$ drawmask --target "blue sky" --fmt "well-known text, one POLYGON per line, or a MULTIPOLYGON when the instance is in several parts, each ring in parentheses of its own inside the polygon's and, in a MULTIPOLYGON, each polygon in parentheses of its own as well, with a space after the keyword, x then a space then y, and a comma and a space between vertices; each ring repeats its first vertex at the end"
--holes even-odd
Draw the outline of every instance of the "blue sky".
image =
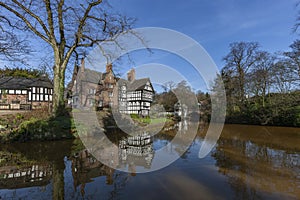
MULTIPOLYGON (((233 42, 244 41, 252 41, 257 42, 261 45, 261 49, 271 52, 284 51, 288 50, 290 44, 300 36, 291 32, 296 19, 297 11, 296 4, 299 0, 198 0, 187 0, 185 1, 173 0, 112 0, 110 2, 113 8, 126 15, 137 18, 136 28, 145 27, 159 27, 171 29, 185 34, 200 43, 212 58, 220 70, 224 65, 222 59, 229 51, 228 45, 233 42)), ((199 76, 185 60, 181 59, 177 56, 160 51, 154 51, 153 55, 145 51, 142 51, 131 54, 135 64, 127 63, 120 63, 115 70, 124 73, 131 67, 145 66, 149 63, 157 63, 163 65, 170 66, 177 70, 187 78, 195 90, 206 90, 207 88, 199 76)), ((42 61, 40 57, 30 59, 34 66, 38 66, 42 61)), ((137 74, 139 78, 148 74, 137 74)), ((40 47, 41 52, 45 48, 45 45, 40 47)), ((170 80, 166 78, 166 82, 170 80)))
MULTIPOLYGON (((129 16, 136 17, 137 19, 136 27, 161 27, 175 30, 185 34, 192 38, 201 44, 212 58, 220 70, 224 65, 222 59, 229 51, 228 45, 233 42, 244 41, 252 41, 257 42, 261 45, 261 49, 271 52, 283 51, 288 50, 288 46, 300 36, 292 32, 292 28, 295 23, 297 12, 296 4, 298 0, 254 0, 250 1, 246 0, 188 0, 184 1, 174 0, 154 0, 150 1, 144 0, 115 0, 111 2, 113 7, 129 16)), ((172 56, 157 56, 157 58, 152 58, 153 61, 168 65, 172 65, 172 56), (169 62, 165 61, 169 58, 169 62)), ((138 65, 143 64, 143 60, 149 63, 149 58, 144 57, 143 59, 139 57, 138 65)), ((201 89, 200 81, 192 87, 201 89)))

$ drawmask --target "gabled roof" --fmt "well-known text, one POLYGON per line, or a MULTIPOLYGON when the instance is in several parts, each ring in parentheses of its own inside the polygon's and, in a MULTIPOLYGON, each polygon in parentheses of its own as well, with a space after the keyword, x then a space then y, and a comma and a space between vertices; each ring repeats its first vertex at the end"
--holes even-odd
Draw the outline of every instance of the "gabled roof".
POLYGON ((131 82, 129 82, 128 89, 128 91, 142 90, 146 86, 147 82, 150 82, 150 79, 148 78, 145 78, 141 79, 137 79, 131 82))
POLYGON ((121 78, 117 78, 117 83, 118 81, 119 86, 126 85, 128 86, 129 82, 129 81, 126 80, 121 78))
POLYGON ((127 86, 127 90, 130 91, 143 90, 145 87, 147 83, 148 82, 149 82, 153 90, 153 88, 149 78, 136 79, 136 80, 129 82, 128 80, 122 79, 120 78, 118 81, 119 86, 121 86, 125 84, 127 86))
POLYGON ((102 78, 103 74, 100 72, 94 70, 88 69, 84 69, 84 75, 82 79, 82 81, 84 81, 92 83, 98 84, 99 82, 102 78))
POLYGON ((51 82, 47 77, 33 78, 18 77, 6 76, 1 76, 0 79, 0 89, 26 89, 30 87, 42 87, 53 88, 53 84, 51 82))

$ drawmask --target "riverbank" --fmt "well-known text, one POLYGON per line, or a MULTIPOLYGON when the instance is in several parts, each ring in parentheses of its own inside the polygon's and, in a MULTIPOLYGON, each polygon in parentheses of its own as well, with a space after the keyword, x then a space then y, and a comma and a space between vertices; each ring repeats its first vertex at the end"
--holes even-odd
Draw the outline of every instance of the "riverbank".
POLYGON ((72 116, 70 112, 66 112, 64 115, 55 118, 51 117, 47 110, 33 110, 35 111, 21 112, 12 112, 4 114, 0 116, 0 143, 23 142, 34 140, 55 140, 72 138, 76 138, 76 131, 72 116))
MULTIPOLYGON (((0 113, 0 143, 24 142, 29 141, 57 140, 74 138, 78 138, 78 134, 80 134, 76 129, 71 110, 67 110, 64 115, 53 119, 46 110, 33 110, 35 111, 20 112, 12 111, 8 113, 0 113)), ((175 126, 176 118, 157 118, 153 119, 147 118, 142 118, 135 116, 130 116, 126 115, 121 117, 123 124, 137 129, 131 130, 137 133, 141 131, 154 131, 156 132, 162 128, 175 126)), ((116 124, 114 117, 109 111, 101 111, 97 113, 97 123, 108 133, 112 131, 120 130, 119 124, 116 124)), ((260 125, 255 123, 249 123, 241 118, 237 118, 239 119, 226 121, 226 124, 260 125)), ((89 126, 89 123, 83 123, 83 126, 89 126)), ((87 119, 87 116, 82 118, 87 119)), ((275 123, 273 126, 277 126, 275 123)), ((287 127, 286 125, 281 127, 287 127)), ((295 127, 294 125, 289 127, 295 127)), ((89 115, 88 111, 87 115, 89 115)))
MULTIPOLYGON (((76 130, 73 114, 78 114, 76 113, 72 113, 71 110, 67 110, 63 115, 55 118, 51 117, 47 110, 34 110, 25 112, 11 111, 7 113, 0 115, 0 143, 24 142, 31 141, 56 140, 75 138, 78 138, 81 133, 76 130)), ((146 131, 156 131, 164 126, 173 125, 175 122, 170 119, 164 118, 158 118, 154 119, 146 118, 138 118, 135 116, 131 118, 127 115, 122 115, 122 123, 134 129, 135 132, 146 131)), ((108 111, 96 112, 97 116, 97 124, 104 130, 120 130, 120 128, 116 123, 113 115, 108 111)), ((93 120, 89 120, 90 112, 80 112, 80 114, 85 116, 79 118, 86 120, 80 125, 80 129, 85 130, 93 126, 93 120)))

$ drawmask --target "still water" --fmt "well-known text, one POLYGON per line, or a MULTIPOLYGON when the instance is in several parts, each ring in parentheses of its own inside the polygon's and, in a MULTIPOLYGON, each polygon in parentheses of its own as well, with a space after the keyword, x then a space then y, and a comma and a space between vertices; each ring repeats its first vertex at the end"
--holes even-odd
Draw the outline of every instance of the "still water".
MULTIPOLYGON (((189 148, 181 157, 169 166, 154 172, 140 174, 135 172, 127 173, 110 168, 97 161, 85 148, 79 140, 75 140, 51 142, 37 142, 8 145, 0 145, 0 199, 113 199, 300 199, 300 128, 269 127, 238 125, 225 125, 217 145, 209 155, 202 159, 197 158, 206 131, 205 127, 200 128, 198 134, 189 148)), ((121 149, 115 162, 119 165, 127 164, 134 167, 149 168, 155 156, 155 151, 168 143, 178 131, 178 126, 177 129, 165 131, 153 137, 150 142, 137 145, 132 142, 124 142, 124 137, 119 138, 117 133, 110 133, 116 135, 114 142, 118 143, 121 149)), ((180 152, 180 145, 175 148, 174 154, 180 152)))

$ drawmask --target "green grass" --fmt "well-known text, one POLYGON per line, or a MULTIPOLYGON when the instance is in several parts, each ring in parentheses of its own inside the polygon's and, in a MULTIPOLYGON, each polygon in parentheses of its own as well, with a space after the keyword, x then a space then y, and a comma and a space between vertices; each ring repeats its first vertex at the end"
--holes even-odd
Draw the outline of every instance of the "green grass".
POLYGON ((25 118, 17 114, 14 118, 10 117, 12 123, 9 124, 9 128, 5 130, 0 132, 0 143, 3 142, 5 143, 10 142, 18 141, 22 142, 30 140, 50 140, 66 138, 74 138, 76 130, 75 125, 73 118, 69 115, 60 116, 55 118, 48 116, 41 117, 34 115, 25 118))
POLYGON ((167 118, 153 118, 151 119, 150 117, 146 117, 144 118, 140 117, 138 118, 131 118, 136 122, 146 124, 154 124, 165 123, 172 120, 169 119, 167 118))

